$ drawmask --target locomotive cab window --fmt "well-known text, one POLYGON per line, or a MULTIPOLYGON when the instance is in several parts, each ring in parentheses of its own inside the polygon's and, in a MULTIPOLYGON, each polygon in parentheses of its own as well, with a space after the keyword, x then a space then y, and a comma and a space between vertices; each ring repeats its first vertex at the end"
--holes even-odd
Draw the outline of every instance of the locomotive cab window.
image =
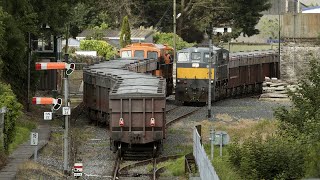
POLYGON ((179 53, 178 54, 178 62, 184 62, 189 61, 189 53, 187 52, 181 52, 179 53))
POLYGON ((147 54, 147 58, 152 59, 157 59, 158 57, 158 53, 154 51, 148 51, 147 54))
MULTIPOLYGON (((210 59, 211 58, 209 53, 204 53, 204 63, 208 63, 210 59)), ((212 63, 213 64, 215 64, 215 60, 213 58, 212 63)))
POLYGON ((134 57, 139 58, 144 58, 144 51, 142 50, 136 50, 134 53, 134 57))
POLYGON ((131 56, 131 51, 129 50, 125 51, 122 51, 121 53, 121 57, 124 58, 131 58, 132 54, 131 56))
POLYGON ((201 58, 201 53, 199 52, 192 52, 191 57, 192 62, 200 62, 201 58))
POLYGON ((228 61, 229 57, 229 54, 226 52, 224 52, 223 55, 223 59, 227 61, 228 61))

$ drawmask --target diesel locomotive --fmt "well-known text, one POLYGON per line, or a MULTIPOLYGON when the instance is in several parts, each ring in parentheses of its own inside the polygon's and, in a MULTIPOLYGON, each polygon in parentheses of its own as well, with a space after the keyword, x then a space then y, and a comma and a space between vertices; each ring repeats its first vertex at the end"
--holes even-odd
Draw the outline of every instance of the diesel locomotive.
POLYGON ((211 50, 207 47, 192 47, 181 50, 177 52, 176 77, 175 99, 184 102, 193 103, 197 102, 202 103, 207 103, 208 99, 208 95, 209 63, 212 62, 211 93, 212 101, 234 96, 246 94, 261 93, 262 91, 262 84, 266 76, 267 77, 275 77, 279 78, 280 73, 279 68, 279 54, 272 50, 247 52, 229 53, 227 50, 213 46, 211 50))

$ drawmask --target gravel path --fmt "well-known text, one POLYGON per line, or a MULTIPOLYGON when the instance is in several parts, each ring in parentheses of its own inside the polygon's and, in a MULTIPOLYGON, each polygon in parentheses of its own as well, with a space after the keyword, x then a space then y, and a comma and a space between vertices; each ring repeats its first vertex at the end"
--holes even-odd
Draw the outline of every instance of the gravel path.
POLYGON ((106 128, 92 127, 88 127, 92 129, 94 134, 93 138, 89 139, 88 140, 79 150, 80 150, 79 156, 78 158, 82 159, 82 160, 84 167, 84 172, 88 178, 89 176, 90 178, 91 179, 99 179, 106 178, 112 175, 114 164, 116 157, 116 155, 108 148, 110 147, 109 136, 107 133, 106 128))

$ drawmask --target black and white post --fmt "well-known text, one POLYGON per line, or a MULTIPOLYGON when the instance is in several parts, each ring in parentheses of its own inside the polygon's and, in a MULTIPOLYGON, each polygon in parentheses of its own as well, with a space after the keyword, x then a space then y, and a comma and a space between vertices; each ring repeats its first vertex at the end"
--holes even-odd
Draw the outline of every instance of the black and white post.
POLYGON ((31 132, 31 139, 30 144, 31 146, 35 146, 34 157, 34 161, 37 161, 37 157, 38 145, 38 133, 34 132, 31 132))

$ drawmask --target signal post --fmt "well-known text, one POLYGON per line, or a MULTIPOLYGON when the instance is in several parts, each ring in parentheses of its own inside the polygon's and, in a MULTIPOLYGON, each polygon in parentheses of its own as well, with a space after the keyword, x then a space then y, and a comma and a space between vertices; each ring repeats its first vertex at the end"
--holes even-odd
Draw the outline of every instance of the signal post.
MULTIPOLYGON (((64 174, 68 174, 68 169, 69 171, 68 164, 69 166, 68 157, 69 157, 68 152, 68 141, 69 117, 71 113, 71 112, 69 100, 68 94, 69 96, 68 87, 68 76, 73 72, 75 68, 75 64, 73 63, 68 64, 68 54, 66 54, 65 58, 65 62, 58 62, 40 63, 36 63, 36 70, 48 70, 52 69, 59 70, 64 70, 64 79, 63 77, 64 85, 64 95, 65 107, 63 107, 63 109, 62 113, 64 116, 65 121, 64 142, 64 156, 63 154, 64 162, 64 174)), ((56 100, 52 99, 51 97, 51 102, 56 102, 56 104, 60 103, 60 106, 54 105, 52 109, 57 110, 61 107, 62 101, 61 97, 56 100)), ((50 104, 50 98, 44 98, 42 102, 48 104, 50 104)), ((35 102, 37 102, 36 99, 35 102)))

